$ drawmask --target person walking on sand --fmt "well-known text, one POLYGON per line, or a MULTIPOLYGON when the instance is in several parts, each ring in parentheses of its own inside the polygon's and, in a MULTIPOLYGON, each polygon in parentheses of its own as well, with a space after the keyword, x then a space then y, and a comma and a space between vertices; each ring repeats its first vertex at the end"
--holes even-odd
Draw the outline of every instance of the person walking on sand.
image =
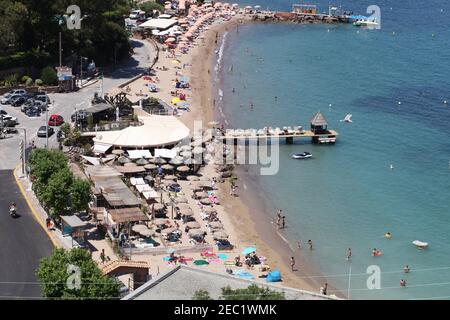
POLYGON ((308 240, 308 244, 311 251, 312 249, 313 251, 312 240, 308 240))
POLYGON ((291 271, 295 271, 294 266, 295 268, 295 261, 294 257, 291 257, 291 262, 290 263, 291 267, 291 271))
POLYGON ((348 248, 347 259, 349 262, 351 260, 352 254, 351 248, 348 248))
POLYGON ((281 221, 281 229, 284 229, 285 227, 285 216, 282 216, 281 221))
POLYGON ((324 285, 322 293, 323 295, 327 295, 327 288, 328 286, 327 281, 324 285))
POLYGON ((299 250, 303 248, 301 246, 301 242, 299 239, 297 242, 297 247, 299 250))

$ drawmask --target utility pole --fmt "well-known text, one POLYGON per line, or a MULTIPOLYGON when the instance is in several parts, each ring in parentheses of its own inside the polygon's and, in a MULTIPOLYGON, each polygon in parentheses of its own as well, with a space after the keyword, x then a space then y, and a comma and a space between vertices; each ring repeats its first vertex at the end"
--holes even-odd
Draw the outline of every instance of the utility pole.
POLYGON ((59 35, 59 66, 62 67, 62 34, 60 30, 59 35))
POLYGON ((80 80, 80 89, 82 88, 83 74, 83 66, 82 62, 83 60, 83 56, 81 56, 80 63, 80 75, 81 79, 80 80))
POLYGON ((48 149, 48 107, 46 107, 46 149, 48 149))

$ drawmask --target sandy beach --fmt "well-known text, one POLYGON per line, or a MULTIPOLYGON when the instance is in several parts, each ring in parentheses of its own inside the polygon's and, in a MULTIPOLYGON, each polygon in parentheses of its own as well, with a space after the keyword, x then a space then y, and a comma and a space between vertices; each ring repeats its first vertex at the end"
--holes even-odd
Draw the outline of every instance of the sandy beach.
MULTIPOLYGON (((272 270, 279 269, 282 275, 283 285, 314 292, 319 292, 320 287, 327 281, 322 278, 309 278, 308 275, 318 275, 318 270, 308 262, 308 256, 314 253, 309 251, 305 244, 303 249, 292 250, 293 246, 283 241, 282 231, 278 231, 273 221, 277 212, 258 193, 258 184, 250 177, 246 176, 244 168, 239 168, 235 171, 239 178, 238 183, 237 196, 230 195, 230 182, 226 181, 218 185, 217 194, 220 200, 220 205, 215 207, 217 211, 231 242, 236 249, 226 252, 229 260, 233 260, 243 248, 250 246, 256 246, 259 255, 267 258, 267 263, 272 270), (291 256, 295 257, 297 271, 291 272, 290 261, 291 256)), ((217 58, 217 50, 225 33, 234 29, 239 24, 251 22, 251 16, 238 14, 228 21, 215 21, 207 27, 191 45, 187 54, 183 54, 177 48, 175 56, 165 49, 164 45, 159 44, 159 58, 154 67, 155 74, 152 78, 158 89, 158 93, 153 93, 149 96, 161 99, 170 105, 176 81, 181 75, 189 78, 190 87, 186 89, 179 89, 177 93, 185 94, 190 110, 177 113, 178 118, 193 131, 195 121, 202 121, 203 129, 207 129, 207 124, 213 120, 224 122, 214 104, 215 94, 217 90, 214 80, 214 68, 217 58)), ((141 260, 149 262, 152 270, 163 272, 171 267, 163 260, 161 255, 137 255, 132 260, 141 260)), ((131 95, 139 96, 149 90, 145 87, 146 81, 142 78, 130 84, 131 90, 131 95)), ((213 164, 209 164, 201 169, 201 174, 210 179, 218 175, 213 164)), ((221 264, 210 264, 207 269, 219 272, 225 272, 225 267, 221 264)), ((189 199, 189 204, 195 213, 195 217, 200 217, 200 210, 193 199, 189 199)), ((189 183, 184 181, 180 183, 184 190, 189 190, 189 183)), ((201 258, 199 253, 189 253, 190 258, 201 258)), ((263 273, 251 269, 256 278, 263 273)), ((209 235, 206 239, 209 244, 213 243, 213 239, 209 235)))

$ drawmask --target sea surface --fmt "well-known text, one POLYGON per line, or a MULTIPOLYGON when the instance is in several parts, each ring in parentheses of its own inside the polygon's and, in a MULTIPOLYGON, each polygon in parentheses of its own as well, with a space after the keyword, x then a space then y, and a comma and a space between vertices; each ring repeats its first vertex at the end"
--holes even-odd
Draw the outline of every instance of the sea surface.
MULTIPOLYGON (((339 135, 336 145, 314 145, 306 140, 296 140, 294 145, 280 144, 280 169, 276 175, 259 176, 259 166, 251 166, 273 208, 282 208, 286 216, 288 238, 294 245, 298 239, 305 245, 304 252, 329 282, 354 299, 450 299, 450 105, 443 102, 450 99, 450 2, 446 0, 416 1, 348 1, 336 3, 356 14, 366 14, 367 5, 377 4, 381 10, 381 30, 368 30, 349 25, 248 24, 229 31, 220 53, 220 103, 230 128, 254 128, 302 125, 307 128, 314 113, 320 110, 329 122, 329 128, 337 130, 339 135), (367 285, 367 268, 374 265, 380 268, 380 289, 369 289, 367 285), (291 154, 310 151, 314 158, 305 161, 293 160, 291 154), (413 239, 429 242, 428 250, 418 250, 412 244, 413 239), (340 122, 349 112, 353 115, 353 124, 340 122), (373 248, 381 249, 383 256, 374 258, 370 255, 373 248), (305 244, 309 238, 313 241, 314 249, 310 254, 305 244), (350 262, 346 260, 348 247, 352 249, 353 256, 350 262), (399 279, 407 279, 407 288, 400 288, 399 279), (401 271, 408 264, 412 272, 406 275, 401 271), (393 233, 391 240, 382 236, 387 232, 393 233)), ((256 5, 273 10, 291 11, 292 2, 284 0, 239 1, 244 5, 256 5)), ((320 11, 328 11, 328 1, 318 0, 320 11)))

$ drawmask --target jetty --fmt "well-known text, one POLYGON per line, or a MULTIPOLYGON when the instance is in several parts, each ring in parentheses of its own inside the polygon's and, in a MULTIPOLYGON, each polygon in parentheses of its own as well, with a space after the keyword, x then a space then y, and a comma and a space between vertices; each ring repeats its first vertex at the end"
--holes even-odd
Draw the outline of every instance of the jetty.
POLYGON ((255 140, 259 142, 259 140, 284 139, 287 144, 293 144, 295 138, 307 138, 311 139, 312 143, 319 144, 335 144, 338 134, 335 130, 328 129, 328 123, 327 121, 319 110, 312 118, 310 122, 310 130, 304 130, 302 126, 286 127, 278 128, 266 127, 262 129, 249 129, 245 130, 241 129, 227 129, 219 136, 214 137, 220 140, 232 141, 237 145, 239 140, 255 140))

